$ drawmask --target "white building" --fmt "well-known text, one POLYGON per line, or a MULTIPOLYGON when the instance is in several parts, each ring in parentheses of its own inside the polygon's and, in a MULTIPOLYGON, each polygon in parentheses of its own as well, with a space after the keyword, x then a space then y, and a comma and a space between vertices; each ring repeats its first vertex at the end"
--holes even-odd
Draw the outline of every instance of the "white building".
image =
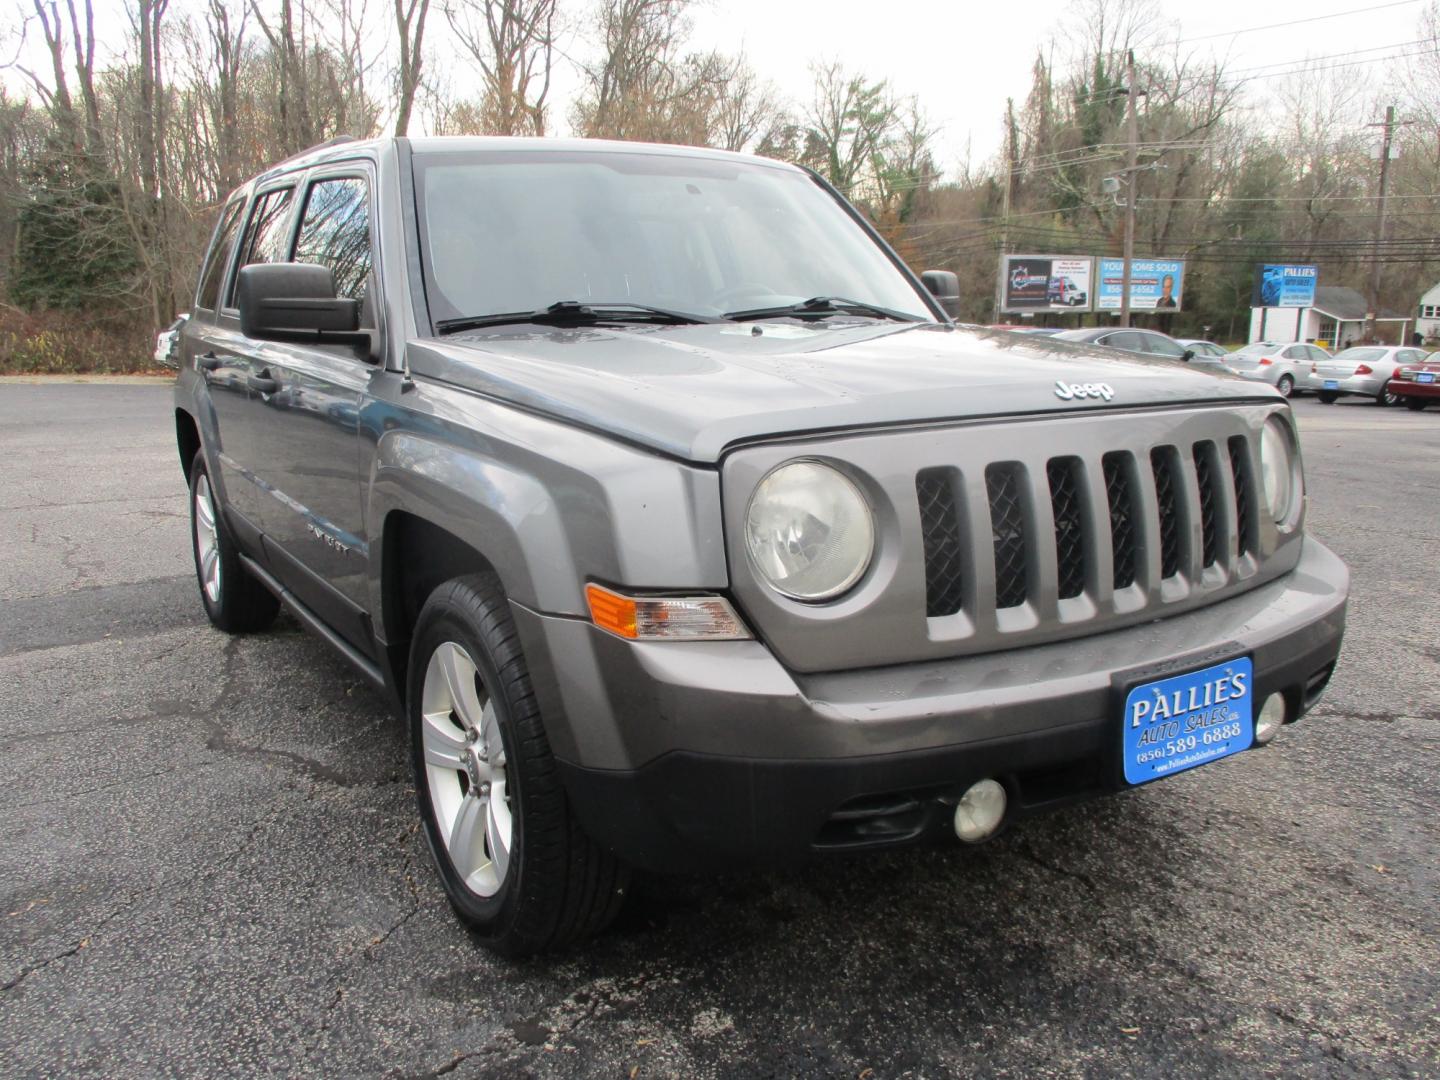
MULTIPOLYGON (((1368 304, 1364 296, 1355 289, 1337 286, 1317 286, 1314 306, 1306 308, 1253 307, 1247 341, 1303 342, 1320 344, 1335 351, 1360 341, 1365 334, 1368 304)), ((1408 344, 1410 317, 1388 309, 1382 309, 1376 316, 1376 334, 1381 341, 1390 344, 1408 344)), ((1440 284, 1421 302, 1431 304, 1435 317, 1434 324, 1440 333, 1440 284)))
POLYGON ((1416 330, 1429 343, 1440 340, 1440 283, 1438 283, 1420 297, 1417 315, 1416 330))

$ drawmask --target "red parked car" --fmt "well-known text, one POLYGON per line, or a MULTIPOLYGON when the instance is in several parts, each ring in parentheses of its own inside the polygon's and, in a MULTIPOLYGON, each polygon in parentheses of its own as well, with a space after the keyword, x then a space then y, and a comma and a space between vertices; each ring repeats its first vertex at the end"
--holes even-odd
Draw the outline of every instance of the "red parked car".
POLYGON ((1410 410, 1421 411, 1429 404, 1440 401, 1440 352, 1431 354, 1423 363, 1402 365, 1387 385, 1386 390, 1400 399, 1410 410))

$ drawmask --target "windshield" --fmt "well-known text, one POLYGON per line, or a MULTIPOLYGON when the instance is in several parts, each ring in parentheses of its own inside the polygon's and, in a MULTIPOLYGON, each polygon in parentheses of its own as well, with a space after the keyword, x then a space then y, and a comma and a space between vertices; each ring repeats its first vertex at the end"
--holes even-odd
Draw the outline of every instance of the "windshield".
POLYGON ((1277 343, 1269 342, 1257 342, 1245 346, 1235 351, 1234 355, 1258 355, 1273 351, 1280 347, 1277 343))
POLYGON ((841 297, 933 322, 933 313, 888 257, 828 194, 803 173, 757 163, 654 153, 579 151, 481 152, 416 154, 415 163, 421 246, 432 322, 506 313, 542 311, 558 302, 629 303, 706 316, 796 304, 818 296, 841 297))
POLYGON ((1383 359, 1385 352, 1384 348, 1362 347, 1346 349, 1332 358, 1337 361, 1342 361, 1347 363, 1360 362, 1383 359))

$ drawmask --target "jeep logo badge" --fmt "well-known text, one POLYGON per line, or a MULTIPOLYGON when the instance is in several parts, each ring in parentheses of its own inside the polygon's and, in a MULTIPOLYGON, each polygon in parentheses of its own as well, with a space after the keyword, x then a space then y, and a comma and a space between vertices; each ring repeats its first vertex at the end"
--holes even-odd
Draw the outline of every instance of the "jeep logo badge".
POLYGON ((1102 398, 1107 402, 1111 400, 1115 392, 1108 383, 1099 383, 1071 384, 1057 379, 1055 386, 1055 395, 1065 401, 1089 398, 1102 398))

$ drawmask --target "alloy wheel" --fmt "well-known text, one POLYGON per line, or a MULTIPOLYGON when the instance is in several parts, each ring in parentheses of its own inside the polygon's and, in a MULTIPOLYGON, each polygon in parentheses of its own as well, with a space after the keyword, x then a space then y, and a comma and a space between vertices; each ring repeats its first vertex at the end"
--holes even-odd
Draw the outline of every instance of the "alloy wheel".
POLYGON ((422 688, 421 733, 429 793, 437 829, 455 871, 468 889, 482 897, 494 896, 504 883, 512 856, 513 826, 504 747, 494 702, 481 684, 474 660, 462 645, 445 641, 431 653, 422 688))
POLYGON ((194 497, 194 534, 197 564, 202 585, 206 596, 213 605, 219 603, 221 592, 221 562, 217 519, 213 497, 208 478, 203 472, 197 479, 194 497))

